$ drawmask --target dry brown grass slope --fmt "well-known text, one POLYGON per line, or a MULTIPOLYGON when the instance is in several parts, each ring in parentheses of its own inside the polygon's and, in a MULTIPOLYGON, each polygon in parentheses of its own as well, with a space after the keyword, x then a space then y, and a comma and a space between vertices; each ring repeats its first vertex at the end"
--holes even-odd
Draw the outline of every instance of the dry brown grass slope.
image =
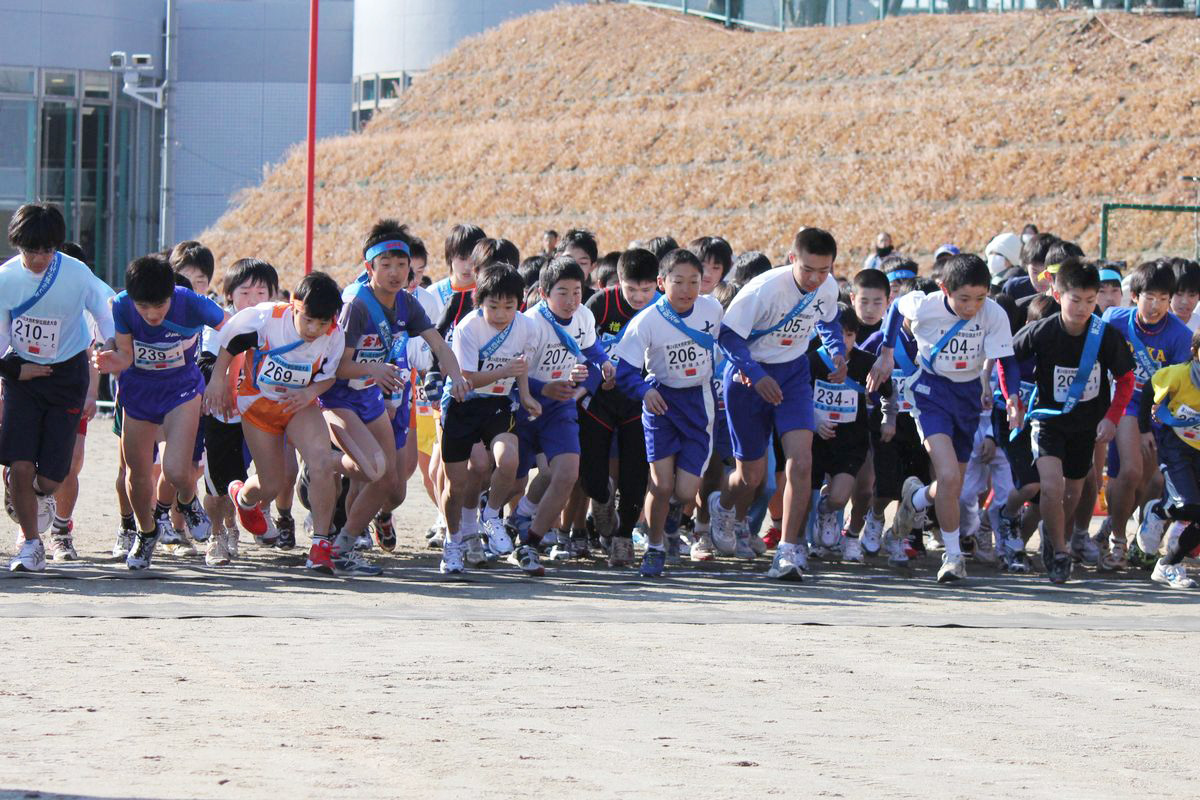
MULTIPOLYGON (((351 274, 365 228, 383 214, 406 220, 431 245, 433 274, 441 274, 440 243, 452 223, 468 219, 532 252, 544 228, 589 227, 598 233, 602 250, 619 249, 632 239, 668 233, 681 240, 720 232, 738 249, 759 248, 779 258, 799 225, 827 226, 844 245, 843 270, 862 256, 877 230, 887 229, 912 252, 927 253, 946 240, 979 250, 994 233, 1031 221, 1097 250, 1099 203, 1112 199, 1179 204, 1193 196, 1178 175, 1200 172, 1200 21, 1112 14, 1096 17, 1073 12, 909 17, 854 27, 769 33, 729 31, 704 21, 623 5, 569 7, 522 18, 464 42, 363 133, 319 142, 315 263, 344 279, 351 274)), ((304 156, 299 148, 202 235, 223 263, 252 254, 273 260, 291 283, 302 266, 304 156)), ((1161 248, 1190 252, 1192 218, 1140 215, 1122 219, 1113 258, 1161 248)))

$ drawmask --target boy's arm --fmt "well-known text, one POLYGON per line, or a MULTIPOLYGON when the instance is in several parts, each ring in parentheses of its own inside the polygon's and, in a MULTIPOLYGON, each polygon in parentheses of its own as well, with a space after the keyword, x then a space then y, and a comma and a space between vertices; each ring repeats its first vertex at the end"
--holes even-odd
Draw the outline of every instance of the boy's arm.
POLYGON ((85 299, 85 308, 95 321, 101 342, 105 343, 114 337, 115 333, 111 302, 114 292, 110 287, 94 275, 85 299))
POLYGON ((764 378, 768 377, 766 372, 750 355, 748 341, 726 325, 722 324, 718 338, 718 342, 739 372, 756 384, 764 378))
POLYGON ((582 349, 583 354, 587 360, 588 376, 580 385, 588 394, 594 393, 599 387, 604 379, 602 372, 604 365, 613 363, 607 358, 609 357, 597 338, 589 347, 582 349))
POLYGON ((816 323, 816 329, 826 349, 835 357, 846 357, 846 351, 843 331, 840 319, 840 311, 837 311, 829 321, 818 319, 816 323))
POLYGON ((878 391, 894 368, 894 358, 893 354, 900 328, 903 321, 903 314, 899 311, 900 301, 895 301, 889 307, 882 325, 883 338, 880 346, 877 360, 867 378, 866 386, 869 391, 878 391))
POLYGON ((649 383, 645 381, 640 367, 635 367, 623 359, 618 359, 616 371, 616 384, 619 391, 631 399, 636 399, 639 403, 643 401, 645 395, 651 387, 649 383))

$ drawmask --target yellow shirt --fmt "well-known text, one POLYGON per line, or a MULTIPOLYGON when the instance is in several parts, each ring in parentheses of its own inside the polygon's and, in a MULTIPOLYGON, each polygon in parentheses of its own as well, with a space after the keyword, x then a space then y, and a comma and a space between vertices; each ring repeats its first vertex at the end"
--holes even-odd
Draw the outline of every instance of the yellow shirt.
MULTIPOLYGON (((1165 402, 1171 413, 1177 418, 1200 418, 1200 389, 1193 384, 1190 377, 1190 361, 1158 369, 1154 374, 1151 381, 1153 387, 1155 405, 1165 402)), ((1200 450, 1200 425, 1184 427, 1170 427, 1184 442, 1195 448, 1200 450)))

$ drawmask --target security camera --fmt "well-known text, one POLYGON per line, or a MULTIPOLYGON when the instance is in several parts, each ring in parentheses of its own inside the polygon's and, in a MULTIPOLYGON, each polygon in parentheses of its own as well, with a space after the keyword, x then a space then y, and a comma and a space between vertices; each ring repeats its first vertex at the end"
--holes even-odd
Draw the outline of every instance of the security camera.
POLYGON ((127 54, 123 51, 115 51, 110 54, 110 68, 116 70, 121 70, 125 68, 127 63, 127 54))
POLYGON ((138 69, 151 69, 153 60, 151 54, 133 54, 131 58, 133 66, 138 69))

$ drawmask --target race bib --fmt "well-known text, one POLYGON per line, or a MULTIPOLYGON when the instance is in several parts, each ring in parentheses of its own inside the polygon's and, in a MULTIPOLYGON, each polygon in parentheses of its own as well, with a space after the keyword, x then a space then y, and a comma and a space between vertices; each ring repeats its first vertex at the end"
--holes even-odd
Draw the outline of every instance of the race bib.
POLYGON ((273 394, 281 395, 290 390, 296 390, 305 388, 311 383, 313 368, 312 364, 305 364, 290 362, 276 355, 265 357, 260 368, 258 380, 259 384, 268 388, 273 394))
POLYGON ((937 355, 934 364, 935 371, 942 375, 957 372, 978 372, 983 362, 983 345, 984 331, 978 326, 967 326, 958 332, 937 355))
POLYGON ((60 319, 46 319, 22 315, 14 320, 11 327, 11 342, 14 350, 24 357, 34 356, 45 359, 53 359, 57 354, 60 337, 60 319))
MULTIPOLYGON (((1070 367, 1055 366, 1053 374, 1053 397, 1054 401, 1061 404, 1066 402, 1070 388, 1078 371, 1077 367, 1070 367)), ((1098 396, 1101 378, 1101 372, 1099 364, 1094 364, 1080 399, 1081 403, 1093 399, 1098 396)), ((1022 384, 1022 398, 1027 404, 1027 400, 1024 396, 1024 384, 1022 384)))
POLYGON ((798 344, 807 344, 812 325, 812 316, 807 313, 801 313, 789 320, 780 327, 768 335, 773 342, 782 347, 788 347, 798 344))
MULTIPOLYGON (((355 363, 369 364, 378 363, 382 363, 386 360, 388 353, 382 349, 364 349, 356 351, 353 359, 355 363)), ((356 390, 363 390, 376 385, 375 380, 368 376, 358 378, 350 379, 348 383, 349 388, 356 390)))
MULTIPOLYGON (((1172 428, 1179 437, 1189 442, 1200 442, 1200 425, 1195 426, 1179 427, 1172 428)), ((1181 419, 1200 417, 1200 411, 1191 408, 1185 404, 1181 404, 1178 409, 1173 412, 1175 416, 1181 419)))
POLYGON ((898 408, 899 413, 911 413, 915 408, 912 390, 912 382, 917 375, 906 376, 899 370, 893 370, 892 379, 896 389, 898 408))
MULTIPOLYGON (((506 377, 473 390, 478 394, 486 396, 502 396, 511 393, 516 378, 506 377)), ((492 356, 482 365, 480 372, 489 372, 503 369, 512 358, 492 356)))
POLYGON ((857 418, 858 402, 858 394, 854 389, 836 384, 832 384, 822 380, 816 380, 814 387, 814 411, 818 422, 831 422, 835 424, 840 424, 853 421, 857 418))
POLYGON ((182 340, 163 343, 148 343, 134 340, 133 344, 134 356, 134 367, 139 369, 153 371, 177 368, 185 364, 184 344, 182 340))
POLYGON ((665 350, 667 373, 667 378, 685 382, 699 377, 708 366, 709 351, 690 339, 686 341, 667 345, 665 350))
POLYGON ((535 378, 543 382, 560 381, 568 380, 571 371, 577 362, 574 357, 564 346, 551 346, 543 350, 540 361, 538 363, 535 378))
MULTIPOLYGON (((1019 398, 1022 405, 1028 410, 1033 392, 1037 385, 1032 382, 1022 381, 1019 390, 1019 398)), ((1069 387, 1070 381, 1067 382, 1069 387)))

